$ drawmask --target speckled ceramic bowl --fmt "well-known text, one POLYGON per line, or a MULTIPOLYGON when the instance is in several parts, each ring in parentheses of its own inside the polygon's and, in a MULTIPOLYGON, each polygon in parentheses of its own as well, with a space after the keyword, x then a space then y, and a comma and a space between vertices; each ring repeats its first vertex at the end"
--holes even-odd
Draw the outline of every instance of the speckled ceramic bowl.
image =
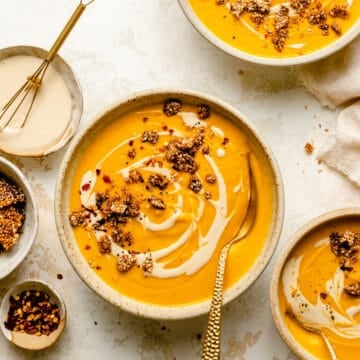
POLYGON ((16 244, 9 250, 0 254, 0 279, 3 278, 12 272, 24 259, 30 250, 34 241, 38 227, 38 214, 36 202, 31 188, 27 180, 20 170, 13 164, 5 158, 0 156, 0 176, 3 175, 19 187, 24 193, 26 197, 26 210, 25 221, 22 228, 20 236, 16 244))
POLYGON ((64 329, 66 321, 66 309, 65 304, 58 292, 48 284, 39 280, 25 280, 15 285, 6 293, 2 299, 0 307, 0 327, 2 332, 6 338, 8 340, 19 347, 30 350, 42 350, 52 345, 59 337, 64 329), (41 291, 47 294, 50 298, 50 302, 57 305, 59 309, 60 322, 56 330, 55 330, 48 335, 32 335, 8 330, 5 326, 4 322, 7 318, 10 305, 10 297, 19 295, 24 291, 29 291, 27 290, 41 291))
MULTIPOLYGON (((67 88, 71 98, 71 111, 70 118, 64 121, 67 121, 67 125, 63 132, 57 134, 54 140, 43 146, 29 146, 25 149, 10 145, 0 139, 0 150, 9 154, 30 157, 38 157, 50 154, 60 149, 68 143, 76 131, 82 115, 83 103, 82 91, 73 71, 63 58, 62 59, 58 54, 51 63, 54 68, 61 76, 67 88)), ((43 59, 47 56, 47 51, 37 47, 21 45, 0 49, 0 62, 5 59, 15 56, 30 56, 43 59)), ((50 112, 48 125, 51 127, 51 114, 50 112)), ((46 81, 46 73, 43 80, 46 81)), ((0 104, 2 107, 5 104, 0 104)))
POLYGON ((248 273, 224 293, 224 303, 227 303, 245 291, 259 276, 265 268, 271 257, 278 241, 283 220, 284 203, 282 181, 277 164, 268 146, 251 124, 241 113, 225 103, 211 96, 191 91, 165 90, 153 90, 136 94, 115 104, 91 122, 76 136, 64 157, 57 180, 55 200, 55 209, 57 229, 66 255, 79 275, 92 289, 106 300, 119 307, 132 313, 145 317, 163 319, 175 319, 186 318, 206 313, 209 309, 210 300, 186 306, 155 306, 139 302, 124 296, 102 281, 89 265, 82 255, 75 239, 69 220, 69 197, 72 175, 82 154, 88 145, 100 130, 123 114, 134 110, 144 105, 159 104, 170 98, 175 98, 189 104, 208 104, 212 110, 223 115, 237 124, 248 137, 250 141, 269 164, 273 178, 273 187, 274 211, 270 230, 260 255, 253 265, 248 273))
POLYGON ((289 347, 299 358, 307 360, 316 360, 316 358, 311 354, 300 344, 296 340, 289 330, 284 320, 284 314, 281 313, 279 298, 279 286, 281 279, 283 269, 292 251, 304 238, 306 236, 312 233, 324 225, 348 219, 356 220, 360 220, 360 208, 344 208, 326 213, 310 221, 304 225, 287 241, 286 246, 282 250, 280 255, 276 260, 273 270, 270 283, 270 300, 272 313, 274 321, 281 336, 285 342, 289 347))
POLYGON ((328 56, 338 51, 349 43, 359 35, 360 31, 360 19, 356 22, 354 26, 337 40, 325 47, 311 53, 295 57, 291 57, 277 58, 256 56, 238 49, 230 45, 218 37, 205 26, 205 25, 194 12, 188 0, 178 0, 179 3, 184 13, 190 22, 194 27, 204 38, 217 47, 227 53, 233 56, 250 62, 264 65, 279 66, 285 66, 305 64, 319 60, 328 56))

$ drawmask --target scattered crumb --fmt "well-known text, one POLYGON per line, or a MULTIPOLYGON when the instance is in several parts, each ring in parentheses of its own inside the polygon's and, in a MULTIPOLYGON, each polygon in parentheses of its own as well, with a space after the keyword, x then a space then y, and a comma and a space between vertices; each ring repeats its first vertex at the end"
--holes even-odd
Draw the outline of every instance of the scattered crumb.
POLYGON ((311 143, 307 142, 304 147, 306 154, 310 155, 311 154, 312 154, 314 150, 314 146, 311 143))

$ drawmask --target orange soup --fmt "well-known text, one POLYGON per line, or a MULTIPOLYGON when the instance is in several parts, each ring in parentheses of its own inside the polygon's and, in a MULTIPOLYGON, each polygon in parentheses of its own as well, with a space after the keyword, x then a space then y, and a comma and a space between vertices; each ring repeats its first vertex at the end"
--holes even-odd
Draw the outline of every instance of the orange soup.
POLYGON ((252 55, 270 58, 286 58, 295 57, 311 53, 328 46, 344 34, 360 20, 360 0, 292 0, 288 1, 282 0, 188 0, 195 13, 208 29, 227 44, 244 52, 252 55))
POLYGON ((163 104, 145 106, 125 114, 102 129, 86 149, 79 162, 72 181, 69 219, 78 245, 92 270, 107 283, 121 294, 145 303, 174 306, 195 304, 211 297, 219 251, 237 232, 245 216, 249 200, 250 168, 256 183, 259 204, 255 224, 247 237, 232 247, 226 273, 225 288, 229 288, 249 270, 259 255, 269 234, 273 214, 274 180, 267 160, 258 156, 259 151, 251 145, 238 126, 203 104, 196 106, 185 104, 175 99, 169 99, 163 104))
POLYGON ((282 272, 279 293, 281 310, 285 322, 295 340, 317 359, 330 359, 330 355, 321 336, 303 329, 307 327, 321 331, 326 334, 335 350, 339 360, 355 359, 360 352, 360 228, 359 219, 348 219, 339 220, 335 223, 327 223, 304 237, 291 253, 282 272))

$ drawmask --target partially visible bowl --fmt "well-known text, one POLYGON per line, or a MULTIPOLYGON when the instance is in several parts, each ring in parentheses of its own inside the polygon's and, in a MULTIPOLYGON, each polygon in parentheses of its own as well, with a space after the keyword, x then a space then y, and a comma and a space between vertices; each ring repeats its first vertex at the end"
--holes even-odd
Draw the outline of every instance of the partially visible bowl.
MULTIPOLYGON (((316 32, 317 39, 328 41, 329 36, 335 36, 334 40, 329 43, 325 43, 320 47, 303 51, 302 44, 307 42, 297 41, 290 46, 284 45, 294 52, 288 56, 283 54, 283 50, 270 53, 268 49, 273 48, 272 37, 274 33, 273 29, 262 28, 262 22, 256 24, 249 18, 248 14, 257 14, 262 18, 266 12, 252 13, 246 14, 246 19, 242 20, 243 13, 239 16, 242 22, 225 9, 232 2, 224 1, 218 4, 213 0, 207 2, 196 0, 178 0, 183 12, 194 27, 204 38, 217 47, 227 53, 240 59, 259 64, 277 66, 299 65, 315 61, 328 56, 344 47, 360 34, 360 4, 358 0, 352 3, 352 15, 345 21, 352 21, 352 26, 339 36, 330 27, 337 22, 346 22, 338 17, 334 18, 329 15, 323 20, 313 25, 307 22, 299 39, 304 39, 316 32), (256 52, 247 49, 246 46, 253 46, 259 42, 256 52), (202 18, 199 14, 205 11, 209 12, 206 18, 202 18), (198 4, 197 14, 191 3, 198 4), (326 23, 327 30, 321 30, 318 26, 325 26, 326 23), (246 35, 252 36, 253 38, 246 39, 246 35), (327 31, 330 35, 321 35, 327 31)), ((274 14, 280 9, 278 1, 270 10, 271 20, 274 18, 274 14)), ((290 7, 289 2, 283 1, 284 5, 290 9, 289 14, 293 13, 297 10, 290 7)), ((253 2, 254 6, 258 4, 270 3, 262 0, 253 2)), ((337 3, 326 4, 326 12, 337 3)), ((311 3, 308 9, 319 14, 319 9, 311 8, 311 3)), ((301 23, 307 21, 306 17, 299 15, 301 23)), ((298 23, 290 21, 289 26, 298 27, 298 23)), ((239 1, 240 4, 252 3, 251 1, 239 1)), ((289 38, 294 36, 295 29, 289 38)), ((287 32, 288 25, 284 28, 287 32)), ((300 6, 299 10, 305 9, 300 6)))
POLYGON ((3 176, 22 190, 26 198, 25 213, 25 217, 24 222, 20 231, 20 236, 15 245, 13 246, 7 251, 0 253, 0 279, 2 279, 13 271, 24 259, 30 250, 34 241, 38 227, 38 211, 34 196, 30 185, 21 171, 12 163, 3 157, 0 157, 0 177, 3 176))
MULTIPOLYGON (((30 350, 42 350, 52 345, 59 337, 64 329, 66 321, 66 309, 65 304, 58 292, 48 284, 43 281, 37 280, 25 280, 15 285, 6 293, 2 299, 0 307, 0 327, 2 332, 6 338, 8 340, 19 347, 30 350), (31 334, 19 331, 11 331, 5 326, 10 308, 10 299, 19 296, 24 292, 29 292, 32 291, 45 294, 49 296, 49 301, 52 305, 51 306, 55 305, 58 307, 60 320, 57 325, 57 328, 49 334, 44 334, 40 335, 35 333, 31 334)), ((37 309, 33 314, 43 313, 37 309)), ((48 322, 44 322, 44 325, 49 324, 48 322)))
POLYGON ((322 358, 330 358, 329 351, 319 332, 324 332, 335 350, 339 359, 350 359, 360 351, 359 331, 360 293, 356 296, 348 294, 346 289, 349 283, 357 283, 360 287, 359 267, 360 253, 356 250, 351 250, 353 246, 360 247, 360 208, 346 208, 329 212, 310 221, 301 227, 289 240, 275 263, 270 283, 270 299, 272 314, 279 333, 285 342, 294 353, 302 359, 311 360, 322 358), (357 233, 355 242, 349 237, 349 233, 343 237, 346 232, 357 233), (340 252, 351 255, 352 259, 342 256, 340 252), (314 331, 305 330, 303 326, 314 329, 314 331), (337 246, 337 239, 341 239, 337 246))
MULTIPOLYGON (((73 71, 66 61, 61 56, 57 55, 47 69, 25 125, 20 129, 16 126, 17 114, 23 114, 29 105, 25 102, 25 106, 21 107, 14 118, 14 127, 12 127, 13 121, 0 133, 0 150, 8 154, 31 157, 39 157, 55 152, 67 144, 77 130, 81 118, 83 107, 82 91, 73 71)), ((47 51, 37 47, 20 45, 11 47, 0 49, 0 70, 3 80, 0 86, 0 107, 3 107, 26 80, 28 76, 32 75, 46 57, 47 51)), ((15 107, 13 106, 5 115, 11 114, 15 107)))
MULTIPOLYGON (((183 125, 181 115, 174 120, 170 115, 164 115, 163 106, 170 99, 175 99, 188 107, 184 111, 189 129, 202 123, 209 124, 206 131, 222 146, 215 145, 209 152, 213 154, 212 161, 222 162, 233 191, 228 190, 236 199, 242 198, 241 185, 235 187, 234 183, 242 182, 245 188, 248 178, 239 170, 238 162, 247 161, 247 157, 233 159, 224 158, 226 144, 229 140, 221 129, 212 123, 212 118, 200 121, 196 114, 187 112, 200 105, 204 117, 208 110, 226 119, 225 132, 236 143, 237 132, 233 129, 239 129, 257 158, 254 173, 259 174, 259 168, 268 175, 254 176, 259 189, 266 183, 267 194, 258 192, 259 209, 253 232, 243 241, 233 246, 232 252, 247 248, 238 257, 231 254, 227 263, 228 275, 226 280, 234 285, 225 284, 224 303, 228 303, 246 290, 260 275, 269 261, 277 244, 282 226, 284 206, 282 181, 274 156, 262 137, 244 115, 225 103, 211 96, 188 90, 151 90, 143 93, 136 94, 115 104, 87 125, 76 137, 71 144, 63 160, 56 185, 55 210, 57 229, 66 255, 77 272, 87 285, 106 300, 119 307, 132 313, 145 317, 163 319, 177 319, 191 317, 206 313, 209 307, 217 257, 213 256, 206 260, 204 267, 189 276, 183 273, 175 279, 173 283, 163 283, 160 277, 148 282, 148 288, 141 282, 152 277, 140 273, 143 264, 124 274, 110 272, 108 267, 123 250, 111 245, 115 253, 106 253, 106 247, 100 255, 97 250, 103 239, 95 241, 91 235, 82 237, 84 227, 72 228, 69 219, 70 212, 75 206, 70 204, 83 192, 88 196, 91 186, 99 181, 101 186, 111 185, 111 178, 116 178, 123 167, 145 164, 149 161, 149 157, 164 154, 163 146, 176 137, 183 125), (157 128, 160 135, 159 144, 146 146, 146 142, 140 141, 142 131, 157 128), (121 146, 126 153, 114 155, 114 166, 120 166, 120 169, 109 169, 100 159, 121 146), (123 294, 135 287, 145 301, 141 301, 123 294), (87 174, 93 171, 94 179, 82 185, 83 171, 87 174), (189 298, 181 303, 174 294, 180 288, 184 298, 189 298), (125 123, 119 124, 118 119, 135 112, 134 118, 126 118, 125 123), (199 285, 204 295, 198 300, 193 300, 199 292, 199 285), (204 270, 205 266, 211 266, 211 274, 204 270), (132 146, 136 148, 136 154, 129 152, 132 146), (116 290, 115 286, 122 287, 122 292, 116 290), (260 231, 262 239, 255 238, 260 231), (90 147, 93 152, 91 156, 87 151, 90 147), (196 290, 191 288, 196 280, 196 290), (95 169, 88 161, 94 161, 95 169), (242 264, 237 272, 239 260, 242 264), (106 138, 101 137, 105 132, 106 138), (161 124, 155 122, 160 120, 161 124)), ((164 229, 172 229, 171 239, 189 238, 191 233, 182 224, 200 215, 185 212, 182 218, 175 222, 172 218, 162 219, 161 210, 153 210, 158 212, 156 216, 164 225, 164 229)), ((156 246, 155 242, 160 240, 169 241, 163 233, 155 237, 156 231, 152 230, 145 236, 138 236, 134 241, 139 243, 140 239, 146 239, 145 250, 156 246)), ((241 220, 237 217, 232 221, 221 223, 217 229, 212 229, 212 224, 207 225, 206 231, 211 228, 212 238, 216 238, 216 232, 222 234, 224 223, 231 229, 229 236, 235 236, 232 232, 241 220)), ((160 167, 164 175, 168 168, 175 179, 184 178, 191 174, 176 172, 163 157, 160 167)), ((144 186, 139 195, 144 198, 159 191, 144 181, 139 181, 139 187, 144 186)), ((185 204, 187 198, 192 199, 192 193, 186 193, 182 198, 185 204)), ((179 203, 174 209, 181 214, 182 205, 179 203)), ((199 149, 198 159, 207 159, 199 149)), ((201 203, 205 203, 204 207, 209 206, 201 193, 201 203)), ((200 170, 208 169, 207 160, 202 160, 206 162, 200 170)), ((212 219, 213 213, 208 209, 207 216, 212 219)), ((218 172, 218 184, 222 177, 218 172)), ((196 245, 197 238, 191 238, 196 245)), ((127 249, 128 244, 123 244, 123 248, 127 249)), ((211 249, 210 255, 218 248, 211 249)), ((204 188, 211 185, 204 183, 204 188)), ((191 208, 196 208, 196 201, 191 208)), ((150 217, 146 215, 139 220, 150 217)))

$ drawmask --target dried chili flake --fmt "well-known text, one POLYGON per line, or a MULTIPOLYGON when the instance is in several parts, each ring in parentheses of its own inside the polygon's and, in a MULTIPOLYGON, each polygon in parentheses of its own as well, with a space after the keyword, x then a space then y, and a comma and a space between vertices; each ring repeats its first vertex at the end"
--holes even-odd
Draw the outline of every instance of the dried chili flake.
POLYGON ((87 183, 83 184, 81 188, 83 192, 84 191, 89 191, 90 189, 90 183, 87 183))
POLYGON ((111 179, 110 176, 106 175, 105 174, 102 178, 105 184, 106 183, 111 183, 111 179))

